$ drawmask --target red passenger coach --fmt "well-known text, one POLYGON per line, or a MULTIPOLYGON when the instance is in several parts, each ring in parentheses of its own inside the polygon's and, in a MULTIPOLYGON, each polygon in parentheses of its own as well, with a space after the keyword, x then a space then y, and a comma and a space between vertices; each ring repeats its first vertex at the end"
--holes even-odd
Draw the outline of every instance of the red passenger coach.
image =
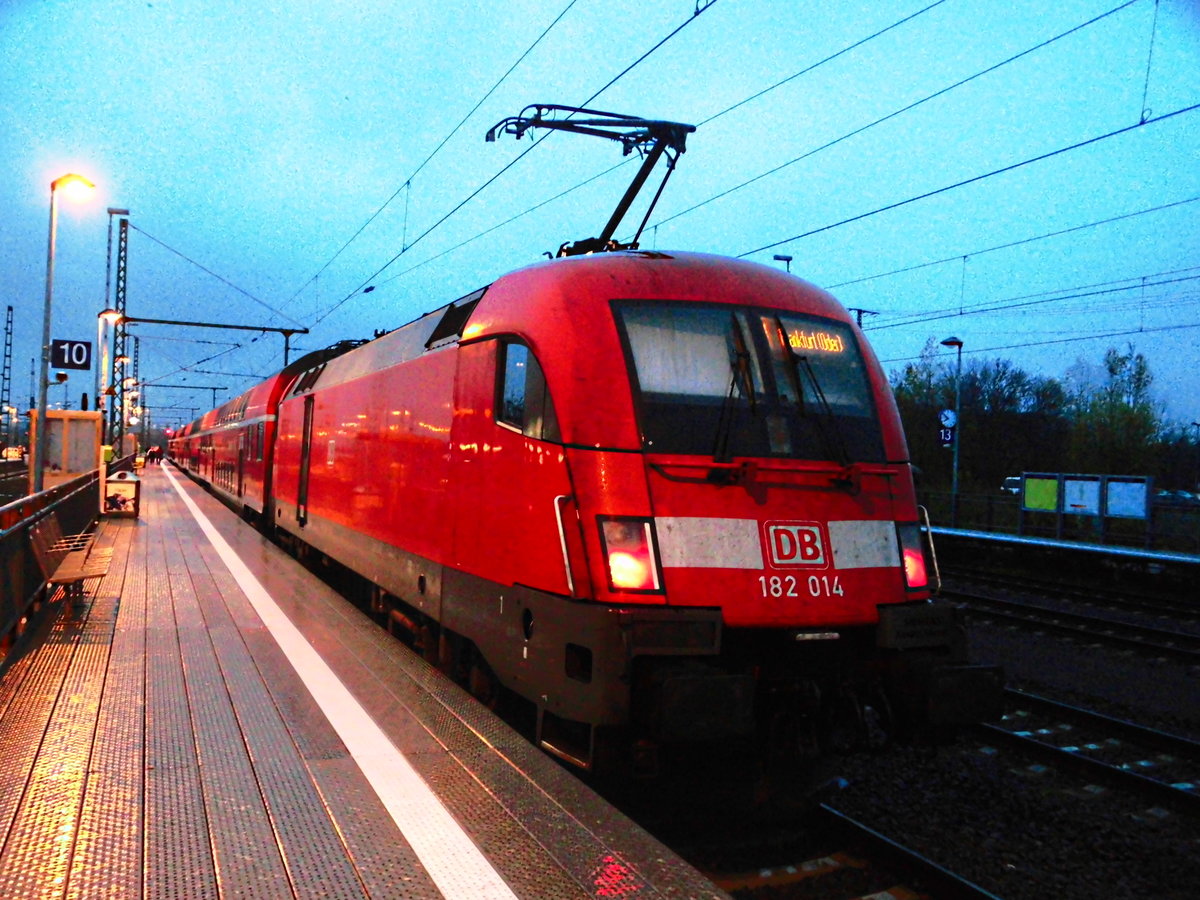
POLYGON ((755 736, 805 747, 852 733, 867 740, 906 721, 950 722, 997 693, 996 672, 965 665, 960 629, 952 606, 931 600, 906 444, 886 377, 856 326, 836 299, 797 278, 756 264, 697 254, 629 251, 566 258, 531 266, 351 351, 308 358, 222 408, 229 421, 204 422, 178 443, 218 489, 265 513, 285 541, 335 558, 371 583, 374 605, 429 658, 489 702, 502 685, 537 706, 538 742, 562 758, 590 767, 602 748, 755 736), (262 459, 245 442, 263 424, 262 459))

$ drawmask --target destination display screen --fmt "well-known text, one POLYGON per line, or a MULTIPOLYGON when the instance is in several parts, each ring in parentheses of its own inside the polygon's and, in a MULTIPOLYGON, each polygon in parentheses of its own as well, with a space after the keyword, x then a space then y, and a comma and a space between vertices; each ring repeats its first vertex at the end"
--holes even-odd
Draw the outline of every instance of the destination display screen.
POLYGON ((814 352, 832 354, 839 354, 844 352, 846 348, 846 343, 842 335, 833 333, 823 330, 815 330, 793 329, 788 332, 788 342, 792 349, 798 352, 814 352))

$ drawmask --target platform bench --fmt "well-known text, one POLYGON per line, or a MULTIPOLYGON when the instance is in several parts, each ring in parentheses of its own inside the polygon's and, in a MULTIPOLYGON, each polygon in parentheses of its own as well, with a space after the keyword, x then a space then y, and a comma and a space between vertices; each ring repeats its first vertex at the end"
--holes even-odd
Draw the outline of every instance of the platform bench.
POLYGON ((91 578, 100 578, 107 574, 112 558, 112 549, 98 549, 94 545, 94 533, 64 535, 56 513, 52 512, 30 528, 31 541, 34 553, 48 586, 65 585, 68 594, 81 594, 83 582, 91 578))

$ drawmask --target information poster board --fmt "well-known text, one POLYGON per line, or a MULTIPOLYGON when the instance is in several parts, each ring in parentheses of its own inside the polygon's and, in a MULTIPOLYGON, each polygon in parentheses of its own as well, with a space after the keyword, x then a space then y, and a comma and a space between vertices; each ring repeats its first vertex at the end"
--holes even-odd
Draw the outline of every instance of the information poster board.
POLYGON ((1022 505, 1025 510, 1055 512, 1059 511, 1059 475, 1026 473, 1023 479, 1023 491, 1022 505))
POLYGON ((1063 512, 1068 514, 1096 516, 1101 515, 1101 479, 1097 476, 1081 476, 1065 475, 1063 479, 1063 512))
POLYGON ((1151 479, 1144 477, 1128 478, 1110 477, 1106 482, 1106 495, 1105 504, 1107 515, 1111 517, 1123 518, 1146 519, 1149 513, 1151 490, 1151 479))
POLYGON ((1053 512, 1063 515, 1148 519, 1150 507, 1152 479, 1146 476, 1119 476, 1042 473, 1023 473, 1022 510, 1037 512, 1053 512))

